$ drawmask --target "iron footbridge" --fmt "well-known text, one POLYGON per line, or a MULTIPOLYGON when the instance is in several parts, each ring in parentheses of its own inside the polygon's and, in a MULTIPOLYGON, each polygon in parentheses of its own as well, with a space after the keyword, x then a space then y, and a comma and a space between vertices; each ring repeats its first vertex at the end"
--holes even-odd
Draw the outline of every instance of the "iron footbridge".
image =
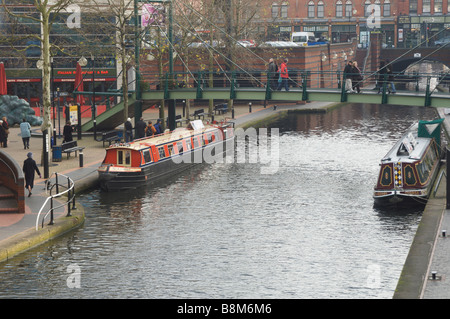
MULTIPOLYGON (((171 75, 167 74, 162 78, 155 75, 145 74, 146 79, 151 78, 153 83, 148 90, 140 93, 140 98, 136 100, 136 92, 129 93, 128 107, 130 116, 134 115, 134 107, 129 107, 139 100, 142 104, 157 103, 162 100, 219 100, 293 102, 308 101, 363 103, 434 107, 450 107, 450 77, 448 73, 430 74, 398 74, 392 75, 371 73, 361 74, 360 80, 355 80, 353 74, 344 74, 340 72, 316 72, 296 70, 289 70, 288 91, 284 89, 278 90, 279 82, 276 76, 261 71, 198 73, 194 74, 178 73, 171 75)), ((123 123, 123 101, 97 116, 96 121, 97 128, 116 126, 123 123)), ((93 127, 92 119, 83 125, 82 131, 90 131, 93 127)), ((73 92, 77 94, 93 94, 90 92, 73 92)), ((97 95, 108 94, 97 92, 97 95)))

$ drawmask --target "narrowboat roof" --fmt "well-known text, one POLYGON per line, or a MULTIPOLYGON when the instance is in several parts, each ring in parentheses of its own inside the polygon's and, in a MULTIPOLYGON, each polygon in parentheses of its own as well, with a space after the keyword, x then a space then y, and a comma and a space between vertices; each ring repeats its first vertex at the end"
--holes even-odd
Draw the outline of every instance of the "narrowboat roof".
MULTIPOLYGON (((157 135, 143 138, 135 140, 129 143, 122 143, 112 144, 106 149, 122 148, 126 148, 130 149, 139 150, 154 146, 165 144, 174 141, 185 138, 194 134, 203 133, 209 131, 213 131, 218 129, 218 127, 213 125, 206 125, 196 126, 194 131, 191 124, 187 127, 178 128, 173 131, 168 131, 162 134, 157 135)), ((193 121, 192 123, 198 121, 193 121)))
POLYGON ((418 122, 410 127, 406 133, 400 138, 387 154, 383 157, 381 161, 382 163, 393 162, 414 162, 421 159, 424 153, 432 141, 432 138, 418 137, 418 122))

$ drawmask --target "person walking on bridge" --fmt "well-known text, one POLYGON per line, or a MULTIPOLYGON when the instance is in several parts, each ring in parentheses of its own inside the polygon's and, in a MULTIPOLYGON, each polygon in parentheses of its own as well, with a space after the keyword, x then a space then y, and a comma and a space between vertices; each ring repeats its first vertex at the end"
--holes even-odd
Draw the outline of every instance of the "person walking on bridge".
POLYGON ((278 67, 273 58, 270 58, 269 60, 268 71, 268 78, 269 84, 268 84, 272 90, 276 90, 277 88, 277 82, 278 76, 277 71, 278 67))
POLYGON ((381 60, 380 63, 378 73, 378 77, 376 86, 378 89, 378 94, 381 93, 382 90, 384 85, 385 79, 385 75, 387 72, 387 70, 385 66, 385 61, 381 60))
POLYGON ((280 79, 281 77, 281 83, 280 80, 278 86, 277 90, 280 91, 281 91, 282 87, 284 87, 286 91, 289 91, 288 84, 289 75, 288 74, 288 70, 287 66, 288 60, 286 57, 281 64, 279 71, 280 79))
POLYGON ((396 93, 396 90, 394 82, 393 68, 391 62, 390 64, 389 60, 386 60, 386 72, 388 75, 388 84, 389 84, 388 88, 388 92, 394 94, 396 93))
POLYGON ((352 90, 355 92, 360 93, 360 86, 363 79, 361 73, 360 69, 358 67, 357 61, 353 61, 352 72, 352 90))
POLYGON ((353 67, 352 62, 350 59, 347 63, 347 64, 344 69, 345 88, 348 93, 352 93, 354 92, 352 88, 352 77, 353 67))

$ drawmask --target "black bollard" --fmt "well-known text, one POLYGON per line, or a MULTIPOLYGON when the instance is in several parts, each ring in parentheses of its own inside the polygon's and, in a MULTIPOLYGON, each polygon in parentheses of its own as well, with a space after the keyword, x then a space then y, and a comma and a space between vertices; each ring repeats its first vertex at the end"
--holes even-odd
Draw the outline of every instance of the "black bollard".
POLYGON ((83 159, 84 156, 82 151, 80 151, 79 156, 79 167, 83 167, 84 162, 83 164, 84 157, 83 159))

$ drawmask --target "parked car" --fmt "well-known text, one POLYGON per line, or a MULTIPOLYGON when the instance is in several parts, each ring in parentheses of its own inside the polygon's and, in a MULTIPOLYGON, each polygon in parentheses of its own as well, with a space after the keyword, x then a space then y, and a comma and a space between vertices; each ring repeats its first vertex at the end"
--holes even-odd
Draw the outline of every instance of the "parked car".
POLYGON ((438 46, 442 46, 446 45, 450 43, 450 36, 446 36, 448 37, 445 37, 435 41, 435 45, 438 46))
POLYGON ((243 40, 238 41, 238 43, 245 47, 256 47, 256 44, 254 40, 243 39, 243 40))
POLYGON ((259 45, 259 47, 296 47, 301 46, 297 43, 288 41, 267 41, 269 42, 265 42, 259 45))

